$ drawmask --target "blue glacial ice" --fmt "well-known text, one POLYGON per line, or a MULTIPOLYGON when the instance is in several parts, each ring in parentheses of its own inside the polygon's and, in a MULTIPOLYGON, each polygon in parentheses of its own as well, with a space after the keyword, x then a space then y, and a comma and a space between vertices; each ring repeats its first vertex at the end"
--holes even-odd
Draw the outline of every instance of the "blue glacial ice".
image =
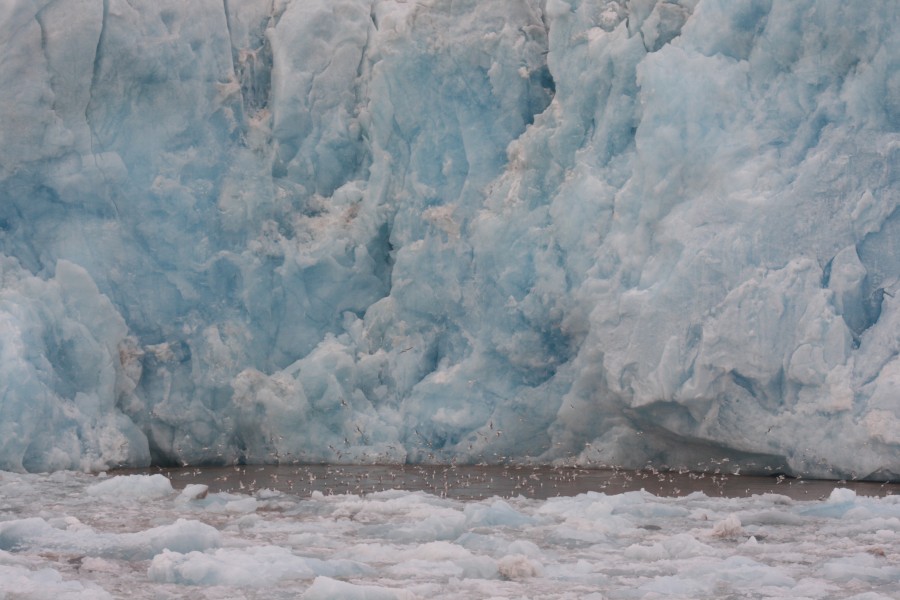
POLYGON ((124 0, 10 0, 0 7, 0 433, 0 468, 9 470, 98 469, 118 465, 302 461, 357 462, 521 461, 690 466, 714 456, 746 469, 823 476, 883 477, 900 474, 900 159, 900 3, 760 0, 510 0, 506 1, 280 0, 128 2, 124 0))

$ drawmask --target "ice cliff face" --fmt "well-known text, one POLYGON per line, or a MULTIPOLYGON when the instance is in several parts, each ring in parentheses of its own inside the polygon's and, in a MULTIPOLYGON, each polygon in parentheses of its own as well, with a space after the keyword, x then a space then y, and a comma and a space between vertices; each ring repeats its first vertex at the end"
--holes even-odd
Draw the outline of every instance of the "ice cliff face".
POLYGON ((900 117, 900 6, 897 2, 508 0, 498 2, 369 0, 158 0, 11 0, 0 13, 0 468, 38 470, 163 462, 536 460, 691 466, 711 458, 749 469, 846 476, 900 475, 900 117))

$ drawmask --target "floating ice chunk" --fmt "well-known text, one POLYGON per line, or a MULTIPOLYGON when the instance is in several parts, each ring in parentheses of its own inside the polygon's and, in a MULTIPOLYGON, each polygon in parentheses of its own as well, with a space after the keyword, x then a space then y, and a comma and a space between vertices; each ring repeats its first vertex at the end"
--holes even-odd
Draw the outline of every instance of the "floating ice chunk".
POLYGON ((144 499, 158 499, 174 494, 170 480, 162 474, 154 474, 152 475, 137 475, 117 476, 89 486, 86 490, 87 494, 104 500, 108 502, 114 502, 121 499, 131 500, 144 499))
POLYGON ((842 504, 855 502, 857 498, 856 492, 850 489, 844 488, 835 488, 831 493, 827 501, 830 504, 842 504))
POLYGON ((337 598, 344 600, 413 600, 417 597, 413 593, 403 590, 367 585, 356 585, 322 576, 315 578, 313 583, 303 595, 303 600, 333 600, 337 598))
POLYGON ((542 553, 541 549, 534 542, 527 540, 522 539, 511 542, 507 547, 507 552, 511 554, 517 554, 524 555, 528 557, 539 557, 542 553))
POLYGON ((93 557, 87 556, 82 559, 80 565, 80 569, 86 571, 93 572, 116 573, 120 571, 122 567, 121 564, 105 559, 97 557, 93 557))
POLYGON ((713 537, 730 538, 739 536, 743 534, 743 530, 741 521, 736 514, 729 514, 726 518, 715 523, 711 533, 713 537))
POLYGON ((0 597, 4 600, 16 598, 68 600, 113 600, 113 596, 93 582, 85 582, 69 580, 64 580, 61 574, 56 570, 48 568, 39 569, 33 571, 23 567, 0 565, 0 597))
POLYGON ((655 595, 667 595, 677 598, 693 598, 702 597, 708 590, 707 586, 699 582, 685 577, 671 576, 661 576, 654 579, 640 586, 640 591, 649 592, 655 595))
POLYGON ((189 484, 180 492, 178 499, 182 501, 199 500, 205 499, 208 494, 208 486, 203 484, 189 484))
POLYGON ((101 540, 109 539, 109 548, 104 554, 118 557, 139 556, 148 557, 166 549, 182 552, 205 549, 221 545, 221 535, 217 529, 207 524, 198 521, 179 518, 174 523, 131 534, 98 534, 101 540))
POLYGON ((348 560, 323 560, 298 556, 286 548, 275 546, 262 546, 246 548, 224 548, 209 552, 190 552, 185 554, 166 550, 154 557, 148 571, 148 576, 152 581, 193 585, 221 585, 257 587, 274 585, 281 581, 309 579, 321 574, 333 577, 354 577, 371 575, 374 571, 366 565, 348 560))
POLYGON ((787 511, 769 510, 744 516, 741 520, 743 525, 755 524, 768 525, 802 525, 805 521, 804 517, 798 515, 787 511))
POLYGON ((895 582, 900 580, 900 567, 881 556, 860 553, 842 558, 828 561, 821 567, 821 575, 829 580, 846 581, 856 580, 872 584, 879 583, 895 582))
POLYGON ((23 545, 24 540, 36 538, 47 532, 50 527, 46 520, 36 517, 17 520, 11 520, 0 523, 0 550, 8 550, 15 549, 23 545))
POLYGON ((421 573, 428 573, 432 576, 454 577, 461 579, 471 578, 486 579, 495 579, 498 575, 497 563, 489 557, 476 555, 468 549, 456 544, 443 541, 425 543, 413 549, 396 553, 398 563, 390 568, 390 572, 400 579, 405 577, 412 578, 421 573))
POLYGON ((520 580, 538 576, 542 574, 543 569, 540 563, 526 556, 519 554, 511 554, 500 558, 497 562, 497 568, 502 578, 510 580, 520 580))
POLYGON ((655 561, 698 556, 715 556, 715 549, 699 541, 693 536, 687 533, 680 533, 649 545, 632 545, 624 549, 623 553, 627 558, 651 561, 655 561))
POLYGON ((375 525, 364 527, 364 532, 381 535, 390 540, 410 542, 415 541, 424 542, 455 539, 464 531, 466 518, 460 511, 441 509, 437 509, 432 515, 426 516, 413 525, 408 523, 386 526, 375 525))
POLYGON ((237 514, 245 514, 254 512, 257 510, 259 502, 255 499, 257 498, 249 497, 236 500, 232 500, 227 502, 224 507, 225 512, 237 514))
POLYGON ((470 504, 465 507, 466 527, 489 526, 508 526, 515 527, 533 523, 534 519, 522 514, 511 507, 505 500, 494 500, 490 505, 478 504, 470 504))
POLYGON ((687 575, 700 579, 705 575, 707 580, 718 582, 725 582, 739 588, 750 589, 761 587, 793 587, 798 582, 778 565, 769 565, 746 556, 734 555, 721 560, 715 567, 709 568, 713 565, 699 565, 687 570, 687 575))
POLYGON ((214 547, 221 543, 220 532, 212 526, 196 521, 179 519, 174 523, 139 532, 127 533, 111 533, 97 532, 86 526, 76 526, 61 530, 42 518, 30 518, 0 522, 0 549, 5 550, 32 548, 42 548, 58 552, 68 552, 106 558, 119 558, 133 560, 148 559, 166 548, 182 552, 186 552, 214 547))
POLYGON ((832 518, 839 518, 845 516, 858 505, 856 493, 852 490, 844 488, 835 488, 831 493, 825 503, 801 508, 799 512, 801 515, 812 516, 818 516, 832 518))
POLYGON ((465 560, 473 557, 472 552, 454 543, 443 541, 436 541, 416 546, 413 550, 410 550, 400 554, 399 558, 404 559, 420 559, 426 561, 438 562, 443 561, 465 560))

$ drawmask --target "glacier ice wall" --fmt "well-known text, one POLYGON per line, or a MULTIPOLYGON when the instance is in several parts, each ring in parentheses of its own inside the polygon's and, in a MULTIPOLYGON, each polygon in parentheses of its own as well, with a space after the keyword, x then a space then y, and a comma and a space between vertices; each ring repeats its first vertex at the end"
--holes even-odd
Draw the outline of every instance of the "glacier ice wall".
POLYGON ((156 0, 11 0, 0 11, 0 468, 38 470, 149 464, 303 461, 357 462, 524 461, 690 466, 712 458, 758 472, 769 469, 815 476, 888 476, 900 474, 900 115, 900 5, 890 0, 846 3, 766 0, 512 0, 495 2, 372 0, 156 0))

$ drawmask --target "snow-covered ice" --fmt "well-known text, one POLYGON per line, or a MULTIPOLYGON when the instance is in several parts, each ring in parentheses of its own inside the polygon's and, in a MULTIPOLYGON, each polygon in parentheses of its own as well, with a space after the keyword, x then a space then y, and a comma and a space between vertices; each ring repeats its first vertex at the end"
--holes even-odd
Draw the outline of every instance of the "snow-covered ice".
POLYGON ((900 496, 866 497, 839 486, 824 498, 802 501, 774 492, 742 498, 710 497, 699 492, 671 498, 640 491, 611 494, 592 492, 540 500, 521 496, 464 501, 421 492, 390 490, 361 495, 314 493, 302 496, 265 487, 251 493, 215 492, 186 501, 176 489, 159 484, 160 475, 98 476, 67 472, 45 475, 0 473, 0 599, 27 598, 239 599, 286 598, 408 599, 545 598, 549 599, 780 598, 884 600, 900 594, 900 496), (228 505, 253 502, 250 510, 228 511, 228 505))
POLYGON ((802 0, 239 0, 4 0, 0 19, 0 467, 13 471, 97 470, 117 465, 307 462, 386 463, 530 461, 683 466, 714 454, 756 471, 775 466, 805 476, 888 477, 900 473, 900 211, 900 4, 896 0, 838 1, 802 0))

